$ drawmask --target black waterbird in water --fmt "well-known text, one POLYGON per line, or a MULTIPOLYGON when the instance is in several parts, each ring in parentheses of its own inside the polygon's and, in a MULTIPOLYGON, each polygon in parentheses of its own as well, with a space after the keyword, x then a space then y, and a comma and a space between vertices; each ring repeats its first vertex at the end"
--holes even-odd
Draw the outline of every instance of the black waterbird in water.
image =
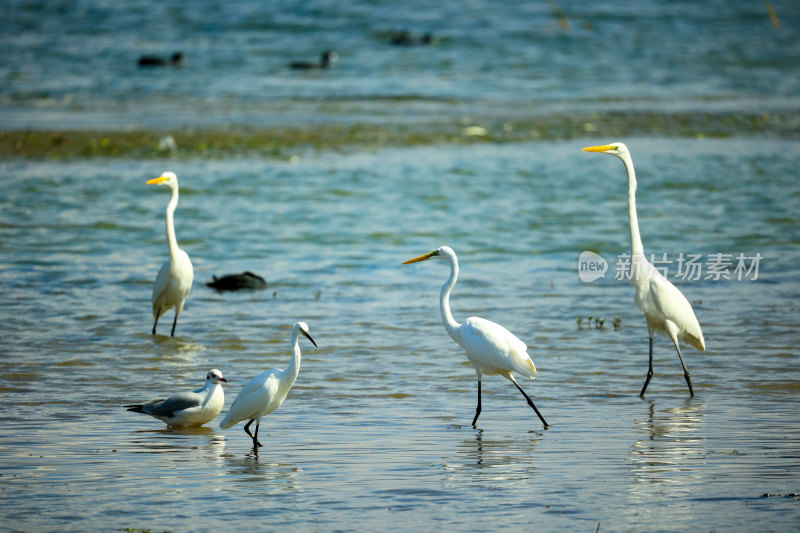
POLYGON ((297 70, 304 70, 327 69, 332 63, 338 59, 338 55, 335 51, 327 50, 322 53, 320 63, 306 62, 300 61, 289 63, 289 68, 297 70))
POLYGON ((267 282, 261 277, 249 271, 246 271, 240 274, 229 274, 221 277, 213 276, 213 280, 206 283, 207 286, 219 291, 235 291, 243 289, 259 290, 267 288, 267 282))

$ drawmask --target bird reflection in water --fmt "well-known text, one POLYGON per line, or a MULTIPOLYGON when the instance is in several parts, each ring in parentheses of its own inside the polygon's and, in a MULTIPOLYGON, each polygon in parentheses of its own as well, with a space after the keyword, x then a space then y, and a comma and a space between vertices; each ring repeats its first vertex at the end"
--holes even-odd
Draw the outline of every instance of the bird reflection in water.
POLYGON ((151 339, 154 346, 158 347, 159 351, 153 354, 154 357, 159 357, 184 360, 191 360, 198 354, 206 349, 205 345, 199 343, 182 340, 178 337, 172 337, 160 335, 153 336, 148 334, 147 338, 151 339))
POLYGON ((141 436, 141 439, 133 437, 131 443, 143 452, 154 453, 184 453, 197 454, 204 451, 203 456, 197 460, 217 460, 225 447, 225 436, 209 427, 201 426, 199 427, 170 427, 158 429, 139 430, 132 432, 137 436, 141 436))
MULTIPOLYGON (((696 400, 692 401, 687 399, 678 406, 657 410, 655 401, 648 401, 646 418, 635 422, 637 431, 642 437, 633 443, 629 456, 634 466, 632 473, 637 482, 632 485, 634 491, 639 484, 668 483, 681 484, 690 479, 693 485, 696 470, 707 462, 708 452, 704 426, 702 421, 706 405, 696 400)), ((648 489, 642 492, 643 497, 650 493, 648 489)))
POLYGON ((524 480, 530 480, 537 470, 536 451, 541 435, 535 432, 520 434, 518 438, 504 437, 500 439, 488 437, 484 430, 475 428, 471 438, 465 439, 458 445, 458 453, 453 457, 454 461, 447 462, 442 465, 451 484, 460 486, 464 483, 477 483, 482 486, 498 488, 524 480))
POLYGON ((249 483, 253 482, 261 484, 265 482, 273 482, 268 485, 272 490, 297 492, 302 490, 301 481, 305 471, 299 466, 292 463, 278 462, 259 458, 257 449, 254 449, 244 455, 223 454, 224 464, 227 471, 225 476, 226 480, 236 483, 249 483))

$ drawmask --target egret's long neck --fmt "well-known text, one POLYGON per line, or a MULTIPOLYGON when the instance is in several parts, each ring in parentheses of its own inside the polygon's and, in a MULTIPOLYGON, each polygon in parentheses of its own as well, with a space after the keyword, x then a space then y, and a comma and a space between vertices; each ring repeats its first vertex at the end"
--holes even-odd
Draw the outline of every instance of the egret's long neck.
POLYGON ((644 253, 639 228, 636 206, 635 194, 637 186, 635 172, 632 161, 629 155, 624 156, 626 157, 621 158, 624 164, 628 177, 628 205, 632 256, 642 255, 644 253))
POLYGON ((292 357, 289 365, 285 371, 285 373, 289 378, 287 383, 290 388, 299 374, 301 359, 301 353, 299 345, 298 331, 294 330, 292 334, 291 341, 292 357))
POLYGON ((175 261, 177 253, 179 249, 176 237, 174 225, 174 212, 178 204, 179 194, 177 185, 176 187, 172 189, 172 195, 166 209, 166 232, 169 251, 171 260, 175 261))
POLYGON ((450 294, 457 280, 459 270, 458 266, 457 257, 448 258, 451 268, 451 272, 449 278, 442 286, 440 296, 440 307, 443 323, 446 330, 453 340, 460 344, 457 331, 460 324, 456 322, 451 313, 449 301, 450 294))

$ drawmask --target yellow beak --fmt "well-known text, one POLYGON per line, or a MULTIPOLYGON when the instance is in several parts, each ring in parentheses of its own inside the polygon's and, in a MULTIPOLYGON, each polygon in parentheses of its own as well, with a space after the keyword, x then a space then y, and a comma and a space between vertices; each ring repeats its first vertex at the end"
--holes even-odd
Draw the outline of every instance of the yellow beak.
POLYGON ((430 259, 433 256, 438 255, 438 250, 437 252, 436 250, 420 256, 403 262, 403 264, 409 264, 426 260, 430 259))
POLYGON ((163 183, 163 182, 168 180, 170 178, 163 176, 159 176, 161 177, 154 178, 147 181, 146 184, 158 184, 163 183))
POLYGON ((612 145, 602 145, 598 146, 588 147, 583 148, 583 151, 590 152, 604 152, 616 148, 612 145))

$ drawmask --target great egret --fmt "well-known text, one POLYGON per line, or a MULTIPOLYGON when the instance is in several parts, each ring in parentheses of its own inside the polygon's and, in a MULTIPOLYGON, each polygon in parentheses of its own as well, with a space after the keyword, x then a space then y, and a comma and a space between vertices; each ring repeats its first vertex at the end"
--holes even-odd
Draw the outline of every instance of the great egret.
POLYGON ((170 336, 174 336, 175 330, 179 315, 183 308, 185 300, 191 288, 193 280, 193 266, 187 253, 178 247, 174 226, 173 216, 179 200, 179 188, 177 176, 172 172, 164 172, 160 177, 149 180, 146 184, 155 184, 167 186, 171 189, 172 195, 166 209, 166 233, 170 258, 160 268, 153 287, 152 298, 152 305, 154 320, 152 334, 156 335, 156 328, 159 318, 171 308, 175 307, 175 314, 170 336))
POLYGON ((205 283, 208 287, 216 289, 218 291, 236 291, 242 289, 246 289, 259 290, 267 288, 267 283, 264 278, 249 271, 246 271, 240 274, 230 274, 220 277, 212 276, 212 281, 205 283))
POLYGON ((220 382, 227 382, 220 370, 212 369, 207 373, 205 385, 200 389, 190 392, 182 392, 165 399, 152 400, 142 404, 125 405, 128 411, 147 414, 164 422, 169 426, 176 427, 187 427, 200 426, 214 419, 220 412, 224 405, 224 392, 220 382))
POLYGON ((261 419, 281 406, 299 374, 301 358, 298 335, 302 334, 316 347, 317 345, 310 335, 307 324, 303 322, 297 322, 293 328, 291 338, 292 357, 289 365, 285 371, 275 368, 264 372, 252 378, 237 396, 225 417, 220 424, 220 428, 227 429, 241 421, 249 419, 243 430, 252 438, 254 448, 263 446, 258 440, 258 435, 261 419), (249 426, 255 421, 257 425, 254 434, 249 431, 249 426))
POLYGON ((611 144, 583 148, 588 152, 598 152, 614 155, 622 161, 627 172, 628 180, 628 209, 631 243, 631 280, 635 287, 635 303, 645 316, 647 321, 649 337, 649 369, 640 394, 642 398, 653 375, 653 343, 655 330, 669 337, 674 344, 684 371, 684 376, 690 392, 690 398, 694 396, 691 378, 683 358, 678 342, 679 338, 701 351, 705 351, 705 343, 699 323, 689 302, 681 292, 646 260, 639 230, 635 199, 637 183, 631 156, 627 146, 619 141, 611 144))
POLYGON ((406 264, 433 259, 444 259, 450 264, 451 272, 449 278, 442 286, 440 296, 440 308, 444 327, 451 338, 464 349, 477 374, 478 384, 478 401, 475 415, 472 423, 474 427, 481 412, 481 383, 482 375, 501 375, 512 382, 523 395, 541 420, 545 428, 549 426, 530 398, 514 379, 513 372, 532 379, 538 373, 528 353, 526 344, 501 325, 479 317, 470 317, 462 324, 457 323, 451 314, 449 302, 450 294, 456 282, 459 271, 457 257, 454 251, 448 246, 442 246, 431 252, 404 262, 406 264))

